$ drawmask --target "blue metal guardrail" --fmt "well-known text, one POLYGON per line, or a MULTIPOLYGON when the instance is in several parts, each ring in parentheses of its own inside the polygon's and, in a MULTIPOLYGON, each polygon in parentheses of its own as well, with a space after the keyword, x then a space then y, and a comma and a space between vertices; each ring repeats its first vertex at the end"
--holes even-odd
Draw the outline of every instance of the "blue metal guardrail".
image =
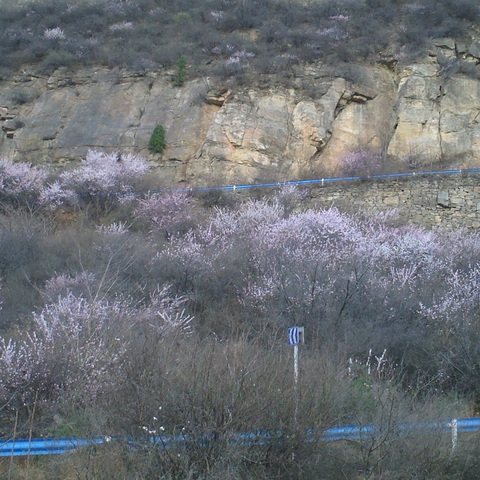
MULTIPOLYGON (((66 453, 81 447, 94 446, 115 440, 125 441, 131 449, 143 448, 145 444, 138 443, 133 440, 122 437, 96 436, 98 437, 91 437, 55 438, 41 439, 19 439, 7 441, 0 443, 0 457, 45 455, 66 453)), ((455 445, 457 433, 474 432, 480 431, 480 418, 460 418, 457 419, 427 422, 408 423, 400 424, 393 428, 389 427, 388 432, 398 435, 422 435, 451 433, 455 445)), ((331 427, 318 435, 310 428, 306 433, 304 441, 311 443, 320 441, 325 442, 344 440, 356 441, 370 439, 387 431, 380 426, 372 425, 358 426, 357 424, 331 427)), ((233 433, 227 438, 228 444, 241 446, 262 445, 281 442, 283 437, 283 431, 259 430, 240 433, 233 433)), ((163 449, 186 446, 193 443, 201 446, 205 446, 215 439, 215 436, 204 435, 196 439, 189 438, 187 435, 165 436, 150 437, 150 444, 163 449)))
POLYGON ((0 457, 19 456, 29 456, 38 455, 59 454, 66 453, 77 448, 82 447, 96 445, 103 443, 110 437, 92 437, 90 438, 56 438, 34 439, 19 439, 7 441, 0 444, 0 457))
POLYGON ((91 196, 95 197, 108 196, 137 195, 153 194, 167 191, 190 192, 229 191, 245 190, 263 188, 272 188, 282 186, 296 186, 314 184, 321 184, 350 181, 355 181, 369 179, 387 179, 433 175, 442 175, 480 173, 480 168, 474 169, 460 169, 401 173, 385 174, 379 174, 368 176, 335 177, 327 178, 304 180, 279 182, 258 184, 249 184, 225 186, 207 187, 173 188, 164 188, 152 190, 131 191, 83 194, 85 196, 91 196))

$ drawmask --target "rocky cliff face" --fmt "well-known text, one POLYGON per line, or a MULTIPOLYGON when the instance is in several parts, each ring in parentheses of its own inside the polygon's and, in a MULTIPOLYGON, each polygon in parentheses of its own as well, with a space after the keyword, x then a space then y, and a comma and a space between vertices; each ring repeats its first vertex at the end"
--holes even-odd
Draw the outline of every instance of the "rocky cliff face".
POLYGON ((447 39, 438 41, 429 58, 407 67, 349 65, 349 75, 327 77, 321 66, 299 68, 291 86, 253 86, 229 88, 207 78, 190 81, 182 87, 174 87, 168 74, 150 72, 141 76, 103 69, 71 73, 60 69, 48 78, 25 71, 0 84, 0 157, 36 163, 61 164, 84 157, 88 149, 131 152, 146 156, 158 167, 159 184, 171 185, 183 182, 193 185, 231 184, 280 181, 338 174, 338 158, 345 152, 366 148, 381 154, 398 168, 421 168, 445 166, 471 167, 480 165, 480 82, 473 75, 449 74, 445 66, 461 57, 476 69, 475 45, 461 46, 447 39), (162 156, 149 154, 145 147, 156 124, 162 124, 166 132, 168 147, 162 156))

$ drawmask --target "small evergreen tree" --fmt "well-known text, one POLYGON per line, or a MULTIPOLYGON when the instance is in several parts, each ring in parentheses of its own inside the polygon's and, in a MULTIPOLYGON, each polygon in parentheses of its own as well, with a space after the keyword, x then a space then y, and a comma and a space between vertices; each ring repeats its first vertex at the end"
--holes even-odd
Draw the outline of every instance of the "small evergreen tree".
POLYGON ((185 81, 186 71, 186 61, 184 57, 183 56, 178 60, 177 65, 177 71, 174 80, 174 86, 180 87, 184 85, 185 81))
POLYGON ((159 124, 154 129, 148 144, 148 148, 150 152, 154 153, 158 153, 162 154, 166 146, 165 133, 164 127, 159 124))

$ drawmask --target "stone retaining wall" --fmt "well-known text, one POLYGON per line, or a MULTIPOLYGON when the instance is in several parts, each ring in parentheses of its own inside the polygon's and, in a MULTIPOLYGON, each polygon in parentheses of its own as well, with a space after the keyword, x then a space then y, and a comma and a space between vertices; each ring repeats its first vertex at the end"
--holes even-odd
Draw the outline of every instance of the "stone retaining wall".
POLYGON ((369 179, 353 181, 342 183, 327 183, 323 186, 317 185, 310 187, 310 202, 312 207, 321 208, 336 207, 340 210, 352 213, 359 210, 380 211, 391 209, 398 209, 401 219, 407 223, 419 224, 430 228, 439 226, 451 229, 461 228, 476 229, 480 227, 480 173, 463 173, 448 175, 418 175, 414 177, 408 177, 392 179, 369 179))

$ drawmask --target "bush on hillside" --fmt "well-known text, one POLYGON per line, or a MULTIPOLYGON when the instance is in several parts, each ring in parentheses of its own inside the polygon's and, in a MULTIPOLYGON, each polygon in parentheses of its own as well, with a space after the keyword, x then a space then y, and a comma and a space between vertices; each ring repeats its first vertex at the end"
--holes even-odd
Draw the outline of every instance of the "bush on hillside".
POLYGON ((177 70, 175 74, 174 81, 174 86, 180 87, 184 85, 186 77, 186 61, 184 57, 180 57, 180 58, 177 63, 177 70))
POLYGON ((63 0, 48 0, 5 5, 0 20, 0 68, 15 69, 26 63, 41 65, 46 72, 63 65, 73 67, 96 64, 137 69, 173 66, 181 55, 187 56, 195 69, 206 65, 210 72, 214 71, 217 61, 226 61, 217 53, 229 46, 261 52, 268 49, 272 57, 286 53, 298 55, 306 62, 321 60, 333 64, 340 59, 373 59, 396 41, 395 50, 401 48, 417 57, 424 54, 429 38, 443 36, 465 36, 480 13, 474 0, 440 0, 433 5, 426 0, 413 3, 406 0, 392 1, 329 1, 305 4, 281 0, 241 1, 227 5, 223 2, 194 2, 190 0, 174 2, 139 0, 135 2, 113 2, 104 0, 70 3, 63 0), (163 53, 176 48, 175 55, 163 53), (207 46, 215 36, 217 42, 207 46), (243 45, 236 45, 240 37, 243 45))
POLYGON ((150 152, 162 154, 166 146, 165 131, 163 125, 157 125, 154 130, 148 143, 148 148, 150 152))
POLYGON ((348 152, 342 155, 339 159, 340 170, 342 175, 349 176, 369 176, 381 172, 382 162, 381 156, 366 149, 361 149, 354 151, 348 152))

